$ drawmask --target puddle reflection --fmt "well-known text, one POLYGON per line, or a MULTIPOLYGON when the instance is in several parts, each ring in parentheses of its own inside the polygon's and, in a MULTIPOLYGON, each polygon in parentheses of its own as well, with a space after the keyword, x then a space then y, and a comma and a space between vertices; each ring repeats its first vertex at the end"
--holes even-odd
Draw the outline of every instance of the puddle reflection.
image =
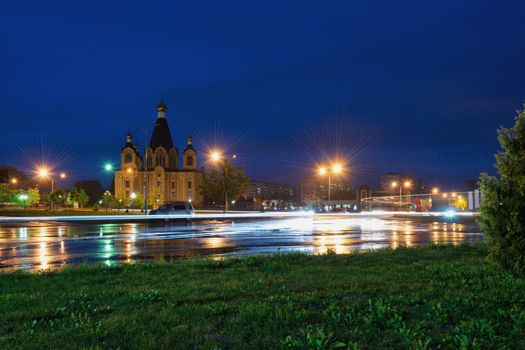
POLYGON ((479 227, 472 219, 459 222, 433 221, 422 219, 368 218, 364 217, 352 218, 342 217, 315 217, 234 222, 230 221, 205 221, 186 224, 119 223, 107 224, 79 224, 49 223, 13 224, 0 226, 0 270, 23 269, 35 270, 61 267, 65 265, 86 262, 102 262, 107 264, 177 258, 193 256, 210 256, 216 258, 232 255, 272 254, 278 252, 298 251, 316 254, 331 252, 342 254, 358 249, 373 249, 385 247, 413 246, 429 244, 472 242, 482 240, 479 227))

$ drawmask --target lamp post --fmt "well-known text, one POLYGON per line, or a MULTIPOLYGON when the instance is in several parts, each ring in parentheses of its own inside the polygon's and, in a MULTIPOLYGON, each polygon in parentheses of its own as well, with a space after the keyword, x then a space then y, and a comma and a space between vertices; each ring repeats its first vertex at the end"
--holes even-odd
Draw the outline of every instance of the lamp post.
POLYGON ((439 193, 439 188, 435 187, 434 188, 433 187, 430 195, 429 193, 429 211, 432 210, 433 204, 432 195, 438 195, 439 193))
POLYGON ((331 199, 331 185, 332 175, 337 175, 341 173, 342 171, 342 165, 339 163, 334 163, 330 169, 325 168, 327 167, 321 166, 318 171, 319 175, 328 177, 328 201, 332 200, 331 199))
POLYGON ((144 170, 144 180, 143 178, 144 184, 144 214, 147 215, 148 201, 148 172, 147 145, 147 129, 141 129, 144 133, 144 158, 143 156, 144 162, 143 166, 144 170))
MULTIPOLYGON (((226 159, 224 155, 219 151, 213 151, 210 155, 210 157, 211 161, 212 161, 220 166, 223 165, 221 171, 222 169, 224 180, 224 212, 225 214, 228 210, 228 187, 227 183, 228 175, 228 169, 226 165, 226 159)), ((231 159, 236 159, 237 155, 233 155, 231 159)))
MULTIPOLYGON (((38 170, 38 176, 41 178, 47 178, 51 180, 51 192, 55 191, 54 190, 54 178, 50 171, 46 168, 42 168, 38 170)), ((68 176, 63 172, 62 171, 59 175, 60 180, 61 179, 64 179, 68 176)))
POLYGON ((395 188, 399 187, 399 194, 400 206, 400 210, 401 210, 403 206, 403 202, 402 191, 403 187, 407 188, 407 189, 411 187, 412 183, 408 180, 404 180, 406 181, 398 181, 400 182, 394 181, 391 184, 392 189, 393 188, 395 188))
POLYGON ((23 206, 25 212, 26 209, 26 202, 28 198, 28 195, 25 193, 23 193, 19 195, 19 197, 23 202, 23 206))
MULTIPOLYGON (((42 179, 50 179, 51 183, 51 194, 54 190, 54 184, 55 180, 53 175, 49 169, 45 167, 43 167, 37 170, 37 176, 41 178, 42 179)), ((65 179, 67 176, 65 172, 62 172, 57 176, 61 179, 65 179)), ((51 207, 53 206, 51 202, 51 207)))

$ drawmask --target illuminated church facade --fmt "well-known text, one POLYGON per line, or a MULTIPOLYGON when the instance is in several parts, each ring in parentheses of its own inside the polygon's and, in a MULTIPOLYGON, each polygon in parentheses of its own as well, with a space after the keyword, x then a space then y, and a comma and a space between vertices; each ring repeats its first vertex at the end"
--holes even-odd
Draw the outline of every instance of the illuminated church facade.
POLYGON ((202 197, 199 190, 202 180, 202 171, 197 168, 197 153, 193 146, 192 135, 187 136, 186 145, 182 153, 182 163, 179 162, 179 150, 174 147, 167 119, 167 106, 161 101, 157 107, 157 116, 151 139, 144 155, 140 153, 138 144, 133 142, 132 134, 128 132, 125 145, 121 150, 120 169, 115 171, 115 195, 126 202, 138 195, 144 195, 145 191, 144 183, 147 185, 148 201, 148 206, 155 208, 164 203, 179 201, 192 202, 198 205, 202 203, 202 197))

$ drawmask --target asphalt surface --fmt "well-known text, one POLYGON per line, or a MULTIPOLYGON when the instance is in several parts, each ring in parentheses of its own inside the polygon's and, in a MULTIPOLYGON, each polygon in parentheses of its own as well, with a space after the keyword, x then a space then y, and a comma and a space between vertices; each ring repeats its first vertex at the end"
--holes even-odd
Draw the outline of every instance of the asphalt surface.
POLYGON ((5 271, 20 269, 35 271, 42 269, 57 269, 68 264, 89 263, 102 263, 109 264, 182 258, 192 256, 209 256, 215 258, 227 256, 241 256, 295 251, 316 254, 332 251, 339 254, 361 249, 372 249, 388 247, 424 245, 434 243, 448 243, 475 242, 483 239, 475 219, 467 217, 417 217, 397 218, 390 215, 359 216, 337 215, 308 215, 310 216, 273 218, 269 217, 235 219, 201 220, 190 222, 129 222, 123 221, 107 223, 91 222, 60 222, 54 221, 32 222, 0 222, 0 270, 5 271))

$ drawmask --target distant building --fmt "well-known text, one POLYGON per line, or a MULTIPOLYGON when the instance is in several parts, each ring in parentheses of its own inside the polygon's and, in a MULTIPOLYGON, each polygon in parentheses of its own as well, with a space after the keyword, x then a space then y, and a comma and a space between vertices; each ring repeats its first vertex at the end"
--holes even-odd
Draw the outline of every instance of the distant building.
POLYGON ((360 209, 360 199, 371 196, 372 192, 368 187, 363 185, 358 188, 349 183, 341 181, 334 181, 330 183, 330 200, 328 200, 328 181, 324 178, 311 177, 301 180, 301 201, 307 206, 318 211, 356 211, 360 209))
MULTIPOLYGON (((301 180, 301 201, 311 201, 328 200, 328 180, 312 177, 301 180)), ((332 181, 330 185, 330 200, 355 200, 356 194, 354 187, 351 184, 340 181, 332 181)))
POLYGON ((296 194, 295 189, 291 186, 282 184, 266 182, 256 181, 250 181, 247 188, 245 196, 249 198, 255 198, 263 200, 266 199, 275 199, 279 200, 292 201, 296 199, 296 194))
MULTIPOLYGON (((288 209, 291 207, 295 207, 297 203, 296 192, 293 186, 282 184, 258 181, 250 181, 243 197, 245 198, 244 202, 246 209, 263 209, 271 208, 288 209)), ((242 205, 240 202, 238 206, 242 205)))
POLYGON ((191 134, 187 137, 186 146, 182 154, 182 165, 179 164, 179 154, 178 149, 174 147, 167 120, 167 108, 161 100, 157 108, 157 117, 151 139, 146 151, 146 161, 140 153, 138 144, 133 144, 133 139, 131 133, 127 133, 126 142, 121 151, 121 167, 115 173, 115 193, 117 197, 125 200, 130 198, 132 193, 143 194, 145 184, 147 185, 148 203, 153 208, 165 202, 180 201, 191 201, 201 205, 203 199, 198 190, 202 180, 202 172, 197 167, 197 153, 193 146, 191 134))
POLYGON ((423 180, 408 176, 402 173, 394 172, 383 174, 380 179, 381 191, 373 191, 378 195, 399 195, 400 190, 399 187, 401 186, 402 194, 413 194, 426 193, 427 190, 423 180), (410 186, 408 188, 403 185, 406 181, 410 182, 410 186))
POLYGON ((479 189, 479 179, 467 179, 465 182, 465 190, 468 191, 473 191, 477 189, 479 189))

